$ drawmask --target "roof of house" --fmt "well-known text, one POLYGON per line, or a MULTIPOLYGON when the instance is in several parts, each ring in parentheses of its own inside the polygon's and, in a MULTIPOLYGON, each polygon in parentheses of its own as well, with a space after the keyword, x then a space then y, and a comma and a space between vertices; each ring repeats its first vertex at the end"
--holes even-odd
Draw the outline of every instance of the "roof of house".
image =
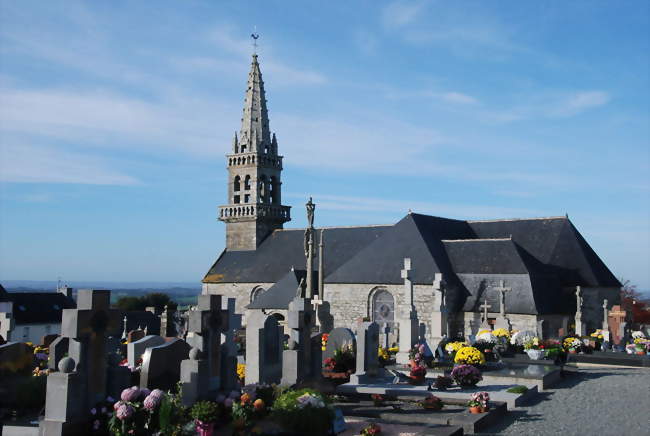
POLYGON ((61 323, 63 309, 77 308, 75 301, 63 294, 58 292, 12 292, 7 294, 9 299, 13 304, 13 314, 16 324, 52 324, 61 323))

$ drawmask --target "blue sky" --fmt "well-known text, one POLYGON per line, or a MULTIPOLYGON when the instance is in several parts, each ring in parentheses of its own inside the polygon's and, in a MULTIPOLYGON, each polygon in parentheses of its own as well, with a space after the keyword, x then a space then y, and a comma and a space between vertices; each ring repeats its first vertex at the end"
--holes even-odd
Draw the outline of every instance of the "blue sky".
POLYGON ((316 225, 386 224, 399 220, 409 211, 462 219, 556 216, 566 214, 614 273, 646 289, 650 288, 650 249, 649 4, 645 1, 454 2, 178 1, 135 2, 119 1, 1 1, 0 5, 0 279, 150 281, 199 281, 224 247, 224 225, 216 220, 217 206, 226 202, 225 157, 240 119, 251 48, 249 36, 255 24, 260 35, 258 50, 269 102, 271 125, 284 156, 283 201, 294 208, 290 227, 304 226, 304 203, 310 194, 317 204, 316 225))

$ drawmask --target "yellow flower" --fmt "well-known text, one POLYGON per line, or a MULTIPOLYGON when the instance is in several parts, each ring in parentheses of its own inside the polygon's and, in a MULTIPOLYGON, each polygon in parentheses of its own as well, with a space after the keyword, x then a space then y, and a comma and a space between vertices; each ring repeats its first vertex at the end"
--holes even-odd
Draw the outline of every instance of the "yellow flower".
POLYGON ((389 360, 390 358, 390 356, 388 352, 385 348, 381 347, 379 347, 378 351, 378 355, 380 359, 385 360, 389 360))
POLYGON ((449 353, 456 352, 462 348, 467 346, 468 344, 464 342, 463 342, 455 341, 457 342, 452 342, 448 343, 445 347, 445 350, 449 353))
POLYGON ((399 348, 397 347, 391 347, 388 349, 389 353, 394 354, 398 352, 399 352, 399 348))
POLYGON ((469 346, 466 346, 459 349, 456 354, 454 360, 455 363, 466 364, 485 364, 486 360, 484 354, 477 349, 469 346))
POLYGON ((478 336, 485 333, 492 333, 492 331, 491 330, 483 329, 485 330, 481 330, 477 333, 477 337, 478 336))
POLYGON ((510 334, 507 329, 500 328, 499 329, 495 329, 492 333, 493 335, 497 337, 510 338, 510 334))
POLYGON ((239 379, 243 382, 245 378, 245 374, 246 366, 245 364, 238 363, 237 366, 237 374, 239 379))

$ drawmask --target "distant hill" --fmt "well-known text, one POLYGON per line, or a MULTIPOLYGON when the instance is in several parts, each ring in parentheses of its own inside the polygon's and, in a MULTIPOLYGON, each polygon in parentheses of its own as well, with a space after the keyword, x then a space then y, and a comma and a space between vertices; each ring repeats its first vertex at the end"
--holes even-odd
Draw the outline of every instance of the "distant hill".
MULTIPOLYGON (((71 281, 61 283, 77 289, 107 289, 121 293, 136 293, 163 292, 171 294, 184 295, 195 295, 199 293, 201 289, 201 282, 129 282, 95 281, 71 281)), ((11 280, 4 280, 1 282, 7 291, 14 292, 55 291, 57 288, 57 281, 11 280)))

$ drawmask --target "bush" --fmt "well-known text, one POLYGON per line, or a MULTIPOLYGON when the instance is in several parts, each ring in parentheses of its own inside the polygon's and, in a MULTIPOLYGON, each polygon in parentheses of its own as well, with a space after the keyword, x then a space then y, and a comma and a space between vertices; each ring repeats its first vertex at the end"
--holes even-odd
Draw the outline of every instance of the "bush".
POLYGON ((521 385, 517 385, 507 389, 507 392, 511 393, 520 394, 526 393, 528 390, 529 389, 525 386, 521 385))
POLYGON ((215 422, 218 420, 220 413, 217 403, 210 401, 201 401, 194 404, 190 412, 190 416, 194 419, 206 423, 215 422))
POLYGON ((311 389, 288 390, 278 396, 273 406, 272 414, 277 421, 288 429, 300 434, 319 435, 327 435, 331 429, 331 425, 334 415, 332 409, 327 405, 326 400, 319 392, 311 389))

